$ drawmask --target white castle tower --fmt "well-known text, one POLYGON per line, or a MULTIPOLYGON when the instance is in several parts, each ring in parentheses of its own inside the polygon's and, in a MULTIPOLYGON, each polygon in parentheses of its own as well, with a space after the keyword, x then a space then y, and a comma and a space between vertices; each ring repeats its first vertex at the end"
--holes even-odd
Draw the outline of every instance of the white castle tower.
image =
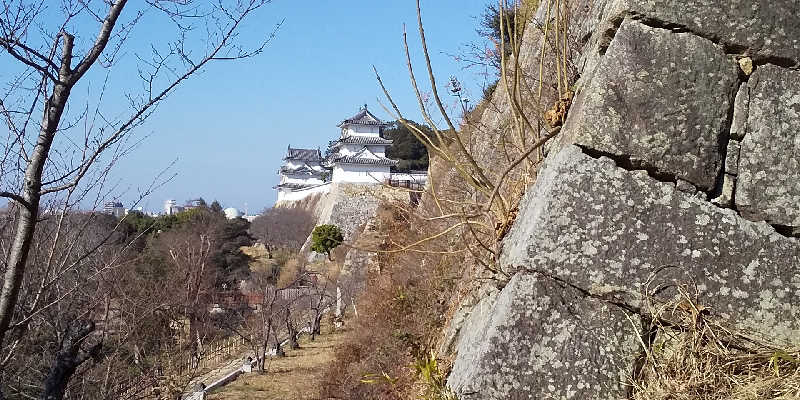
POLYGON ((327 172, 321 165, 322 158, 319 149, 308 149, 292 148, 288 146, 287 155, 283 158, 284 162, 279 171, 280 180, 279 184, 275 187, 278 191, 278 201, 285 200, 295 200, 309 193, 308 190, 321 185, 325 182, 324 176, 327 172))
POLYGON ((356 115, 343 121, 337 126, 341 128, 341 135, 339 139, 330 143, 330 153, 324 162, 325 166, 332 169, 332 179, 333 183, 342 182, 368 184, 382 183, 389 179, 391 175, 390 168, 398 163, 397 161, 386 158, 386 148, 392 144, 391 140, 383 139, 382 134, 383 128, 388 125, 369 112, 366 103, 356 115))

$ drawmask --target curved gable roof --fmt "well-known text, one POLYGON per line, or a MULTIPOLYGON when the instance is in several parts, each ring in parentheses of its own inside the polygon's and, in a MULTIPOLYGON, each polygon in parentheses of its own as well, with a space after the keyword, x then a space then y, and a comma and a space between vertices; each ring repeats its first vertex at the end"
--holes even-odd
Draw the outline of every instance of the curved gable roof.
POLYGON ((313 161, 321 161, 322 159, 319 149, 308 149, 294 148, 288 147, 287 154, 284 158, 284 160, 288 160, 313 161))
POLYGON ((337 126, 342 127, 346 125, 376 125, 383 126, 387 124, 378 118, 367 109, 367 105, 365 103, 364 107, 359 110, 359 112, 350 118, 344 120, 337 126))

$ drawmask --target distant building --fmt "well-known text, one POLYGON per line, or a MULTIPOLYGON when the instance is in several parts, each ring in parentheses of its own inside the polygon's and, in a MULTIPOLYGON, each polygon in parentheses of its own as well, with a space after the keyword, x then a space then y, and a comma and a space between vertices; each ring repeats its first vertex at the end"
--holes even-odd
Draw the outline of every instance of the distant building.
POLYGON ((173 199, 169 199, 165 201, 164 207, 164 211, 165 215, 172 215, 177 214, 184 210, 184 207, 180 206, 178 206, 176 201, 173 199))
POLYGON ((340 138, 330 143, 330 153, 323 164, 332 170, 332 183, 343 182, 369 184, 383 183, 389 180, 391 174, 390 169, 397 164, 397 161, 386 158, 386 150, 393 142, 382 137, 383 128, 388 125, 369 112, 366 103, 356 115, 341 122, 338 126, 341 130, 340 138))
POLYGON ((340 129, 340 135, 338 139, 330 142, 326 157, 322 159, 319 149, 297 149, 289 147, 283 164, 279 171, 280 183, 273 188, 278 190, 277 202, 300 200, 314 193, 327 193, 331 187, 330 183, 386 184, 419 190, 423 189, 427 180, 427 171, 413 171, 409 173, 392 174, 391 169, 399 162, 386 157, 387 148, 394 142, 383 137, 383 131, 387 124, 370 112, 365 104, 355 115, 342 121, 337 125, 340 129))
POLYGON ((242 216, 243 215, 238 209, 231 207, 224 209, 223 212, 226 218, 229 219, 234 219, 242 216))
POLYGON ((204 207, 205 203, 203 199, 194 199, 186 202, 186 203, 183 207, 184 210, 187 210, 199 208, 204 207))
POLYGON ((278 201, 285 200, 296 200, 303 197, 307 194, 311 193, 310 189, 326 184, 325 176, 329 174, 321 164, 322 158, 319 149, 310 149, 292 148, 289 146, 285 157, 283 158, 284 162, 278 172, 280 177, 279 184, 273 188, 278 189, 278 201))
POLYGON ((112 215, 117 218, 121 218, 126 214, 125 209, 123 203, 111 201, 104 204, 103 212, 106 214, 112 215))

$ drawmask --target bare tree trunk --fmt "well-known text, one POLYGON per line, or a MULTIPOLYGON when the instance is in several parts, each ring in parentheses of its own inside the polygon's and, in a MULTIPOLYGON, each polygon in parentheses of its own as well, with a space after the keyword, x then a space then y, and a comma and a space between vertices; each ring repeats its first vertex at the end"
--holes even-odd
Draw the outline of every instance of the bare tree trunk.
POLYGON ((11 197, 21 204, 17 226, 7 261, 7 268, 0 297, 0 347, 2 345, 11 322, 18 297, 19 290, 24 276, 25 268, 37 221, 41 196, 43 170, 72 88, 94 63, 104 50, 116 22, 127 0, 120 0, 110 7, 109 13, 103 22, 101 30, 93 47, 83 60, 73 70, 71 66, 74 36, 62 31, 57 35, 64 42, 58 76, 54 83, 53 92, 46 101, 39 135, 26 168, 20 197, 11 197))
POLYGON ((265 371, 266 352, 268 345, 268 337, 263 340, 261 348, 258 355, 257 356, 258 364, 258 368, 261 373, 264 373, 265 371))
POLYGON ((275 353, 276 357, 285 357, 285 352, 281 346, 281 342, 276 331, 273 326, 273 331, 275 343, 275 353))
POLYGON ((291 320, 291 317, 289 308, 287 306, 286 311, 286 320, 285 320, 289 337, 288 340, 289 348, 293 350, 299 348, 299 343, 298 345, 297 337, 298 333, 294 325, 291 320))
MULTIPOLYGON (((7 262, 8 267, 4 275, 3 287, 0 293, 0 344, 1 346, 11 322, 16 304, 36 226, 40 201, 41 180, 43 169, 71 88, 62 83, 57 83, 53 92, 47 101, 41 129, 29 163, 26 170, 18 221, 7 262)), ((68 64, 61 70, 69 68, 68 64)))
POLYGON ((102 347, 101 343, 95 344, 86 352, 81 352, 81 346, 85 339, 95 330, 95 324, 91 321, 78 321, 75 325, 68 328, 55 359, 44 382, 42 395, 39 399, 46 400, 58 400, 63 398, 66 387, 72 376, 80 365, 90 357, 97 356, 102 347))
POLYGON ((314 340, 316 336, 321 334, 321 324, 322 314, 321 309, 319 312, 315 312, 315 315, 312 327, 311 338, 312 342, 314 340))

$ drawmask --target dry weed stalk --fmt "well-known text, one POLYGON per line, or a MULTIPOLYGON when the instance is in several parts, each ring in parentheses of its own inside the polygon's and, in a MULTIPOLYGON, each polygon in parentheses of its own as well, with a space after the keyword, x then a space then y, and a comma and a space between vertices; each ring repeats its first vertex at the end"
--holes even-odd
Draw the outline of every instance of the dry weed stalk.
MULTIPOLYGON (((381 243, 376 249, 366 249, 354 244, 342 244, 347 248, 377 252, 378 269, 370 273, 367 288, 359 304, 360 319, 355 322, 369 336, 355 339, 337 354, 338 366, 331 369, 326 388, 338 398, 373 398, 378 399, 421 398, 440 399, 449 398, 443 380, 449 368, 438 356, 438 351, 450 345, 442 341, 441 329, 473 286, 491 279, 503 284, 509 277, 498 266, 500 240, 510 227, 525 189, 535 178, 536 170, 543 157, 542 146, 558 134, 559 128, 547 124, 543 102, 531 86, 535 80, 525 74, 525 65, 531 64, 522 52, 525 26, 537 4, 529 4, 529 8, 500 0, 500 6, 512 9, 516 19, 513 30, 509 25, 501 31, 510 44, 507 54, 503 43, 497 46, 505 53, 500 74, 499 91, 493 97, 497 104, 485 103, 479 106, 495 112, 509 122, 482 126, 481 114, 465 115, 458 130, 448 114, 437 91, 436 80, 428 54, 419 1, 417 1, 417 20, 432 98, 431 106, 441 114, 448 128, 438 129, 414 72, 405 30, 403 36, 407 68, 422 116, 434 132, 428 135, 405 118, 375 69, 376 77, 388 101, 385 111, 401 123, 425 145, 431 157, 430 174, 419 206, 400 201, 383 202, 383 212, 379 212, 381 243), (365 377, 363 371, 372 373, 365 377)), ((570 77, 566 65, 566 0, 550 0, 564 20, 548 33, 559 32, 558 43, 564 44, 560 53, 545 47, 559 80, 553 87, 568 87, 570 77), (563 65, 555 68, 556 59, 563 65)))
POLYGON ((800 399, 800 348, 785 349, 749 335, 727 328, 725 322, 712 317, 709 309, 698 303, 696 295, 690 294, 686 286, 678 286, 678 295, 673 301, 661 302, 649 297, 647 310, 650 315, 650 337, 654 339, 648 344, 641 342, 646 356, 640 371, 631 383, 634 400, 681 400, 698 399, 717 400, 800 399))
POLYGON ((561 100, 571 98, 570 79, 566 62, 568 57, 568 0, 548 0, 548 20, 544 23, 539 69, 539 93, 535 96, 524 74, 522 59, 523 37, 526 24, 538 6, 538 1, 521 4, 515 1, 499 0, 501 39, 498 44, 501 60, 500 76, 504 97, 497 96, 498 100, 507 102, 512 135, 507 135, 503 127, 490 127, 491 131, 484 134, 498 140, 505 153, 508 163, 495 173, 496 165, 490 165, 491 161, 481 161, 471 146, 466 145, 467 134, 478 132, 479 128, 473 118, 465 118, 460 133, 449 115, 437 90, 436 78, 431 65, 422 21, 420 4, 417 0, 417 21, 433 102, 447 125, 447 130, 438 129, 424 100, 413 68, 405 28, 402 35, 410 81, 416 95, 420 111, 426 122, 432 127, 433 135, 427 135, 405 118, 375 70, 376 77, 390 106, 383 108, 413 133, 428 149, 429 154, 455 173, 469 190, 454 194, 447 193, 447 180, 437 181, 438 176, 430 174, 425 195, 435 204, 436 214, 424 218, 429 223, 440 228, 431 235, 386 251, 416 251, 426 243, 454 235, 460 235, 463 247, 483 266, 492 273, 504 275, 497 265, 499 242, 513 223, 520 198, 528 184, 535 179, 536 170, 543 157, 542 147, 559 132, 559 126, 568 105, 561 100), (542 104, 541 88, 545 67, 544 58, 546 53, 552 58, 557 80, 558 96, 561 106, 560 118, 549 117, 542 104), (550 29, 550 9, 554 9, 554 28, 550 29), (545 46, 551 40, 555 45, 545 46))

